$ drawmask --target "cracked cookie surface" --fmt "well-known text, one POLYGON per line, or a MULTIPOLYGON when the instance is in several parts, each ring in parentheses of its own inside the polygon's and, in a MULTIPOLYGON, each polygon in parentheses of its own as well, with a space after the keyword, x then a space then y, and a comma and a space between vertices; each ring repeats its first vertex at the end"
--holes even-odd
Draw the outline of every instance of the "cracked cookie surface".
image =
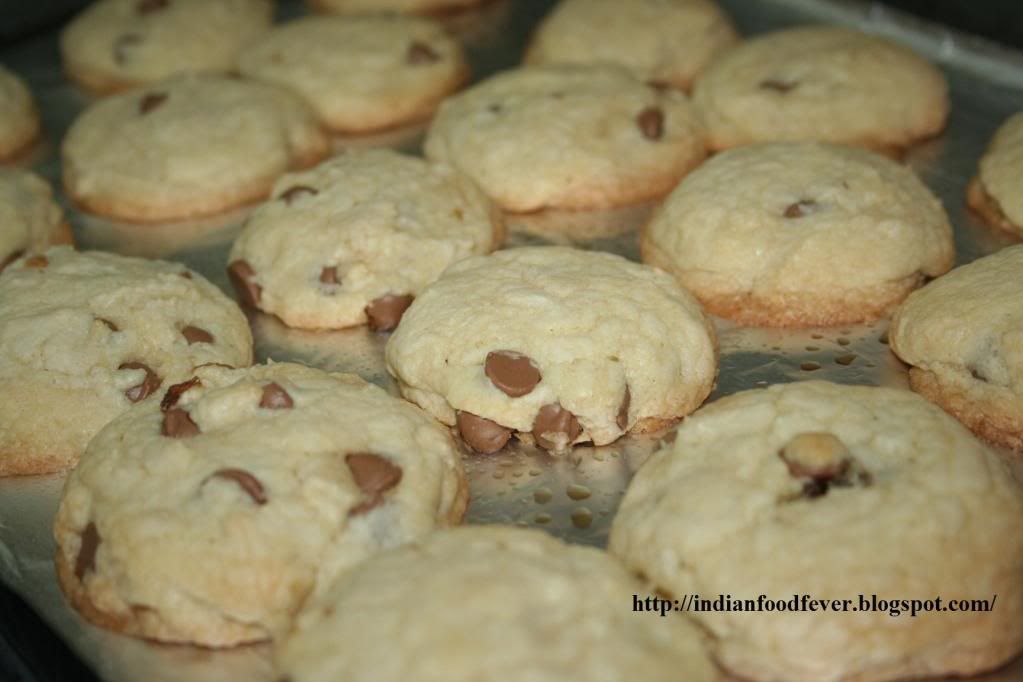
POLYGON ((564 543, 540 531, 497 526, 475 526, 437 532, 397 550, 378 555, 338 581, 325 595, 309 603, 275 653, 279 668, 294 682, 326 682, 331 680, 396 682, 413 679, 421 682, 527 680, 534 682, 559 682, 563 680, 632 680, 709 682, 719 675, 704 651, 702 637, 694 627, 680 619, 663 619, 629 611, 634 594, 644 594, 645 587, 602 551, 564 543), (402 643, 398 656, 393 648, 396 640, 402 643))
POLYGON ((885 314, 927 279, 951 269, 954 257, 953 231, 939 199, 907 167, 865 150, 814 143, 772 143, 742 147, 719 154, 685 178, 670 195, 641 234, 643 260, 671 272, 715 314, 746 324, 769 326, 809 326, 842 324, 872 320, 885 314))
POLYGON ((399 545, 440 526, 460 522, 468 497, 460 457, 449 434, 421 411, 353 375, 332 374, 294 364, 272 364, 237 370, 214 366, 199 367, 188 380, 160 392, 160 399, 137 407, 108 425, 94 440, 66 484, 55 524, 58 577, 71 602, 91 621, 124 633, 162 641, 224 646, 268 639, 288 623, 300 605, 327 581, 380 550, 399 545))
POLYGON ((889 334, 891 349, 910 367, 910 381, 913 388, 948 411, 981 436, 1001 445, 1023 451, 1023 245, 1016 245, 957 268, 909 297, 894 315, 889 334))
POLYGON ((815 381, 772 386, 723 398, 686 419, 673 445, 651 456, 631 482, 612 526, 609 549, 673 599, 694 595, 713 600, 720 594, 742 599, 791 600, 793 594, 808 594, 815 599, 857 599, 859 594, 887 599, 989 599, 997 593, 997 606, 988 612, 932 612, 892 617, 889 612, 849 611, 689 612, 713 636, 712 648, 719 663, 744 678, 767 681, 882 680, 935 675, 968 675, 999 666, 1023 649, 1023 589, 1018 578, 1023 562, 1023 539, 1017 531, 1023 507, 1023 491, 1001 458, 940 409, 907 390, 847 386, 815 381))
POLYGON ((863 146, 884 151, 895 151, 938 133, 944 128, 949 110, 947 82, 942 72, 912 51, 891 41, 847 28, 824 26, 803 26, 770 33, 745 42, 713 63, 694 87, 693 102, 706 122, 710 148, 721 149, 752 143, 781 140, 810 140, 863 146))
POLYGON ((77 253, 65 245, 12 262, 0 276, 0 475, 48 473, 73 466, 90 439, 105 424, 137 402, 158 400, 152 394, 189 374, 195 365, 212 362, 241 366, 251 363, 252 339, 246 319, 237 306, 214 285, 178 264, 93 252, 77 253))
POLYGON ((454 265, 415 299, 386 346, 386 363, 405 396, 447 425, 455 425, 472 449, 483 452, 498 450, 513 433, 550 450, 562 450, 577 442, 609 443, 627 432, 655 430, 691 412, 709 395, 717 373, 717 352, 713 328, 695 299, 664 273, 614 255, 556 247, 524 247, 468 259, 454 265))
POLYGON ((394 327, 408 302, 453 263, 468 256, 490 252, 503 238, 503 226, 497 211, 471 180, 449 167, 387 150, 348 152, 307 171, 287 175, 277 182, 270 201, 254 211, 230 252, 229 268, 244 281, 243 289, 250 304, 279 317, 290 326, 304 328, 339 328, 368 323, 375 329, 386 330, 394 327))

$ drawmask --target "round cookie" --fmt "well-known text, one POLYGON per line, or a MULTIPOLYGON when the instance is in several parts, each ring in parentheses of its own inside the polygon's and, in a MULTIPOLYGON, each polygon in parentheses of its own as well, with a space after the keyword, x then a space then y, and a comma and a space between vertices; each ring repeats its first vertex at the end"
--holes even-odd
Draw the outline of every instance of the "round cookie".
POLYGON ((527 212, 545 208, 596 209, 636 203, 663 195, 706 156, 702 128, 683 92, 653 89, 629 74, 623 67, 607 66, 543 66, 523 68, 501 73, 443 102, 429 130, 424 148, 428 158, 449 163, 472 177, 496 203, 509 212, 527 212))
POLYGON ((414 679, 421 682, 527 680, 534 682, 560 682, 564 680, 632 680, 706 682, 718 679, 718 673, 704 651, 702 634, 681 618, 664 619, 630 610, 634 595, 644 593, 644 586, 602 551, 564 543, 540 531, 497 526, 477 526, 440 531, 396 550, 380 554, 337 581, 324 597, 308 605, 275 651, 278 667, 292 682, 326 682, 330 680, 396 682, 414 679))
POLYGON ((626 433, 659 430, 695 409, 710 394, 718 368, 715 332, 696 301, 666 274, 610 254, 555 247, 524 247, 460 261, 415 299, 386 346, 386 363, 404 395, 445 424, 456 426, 466 443, 478 452, 499 450, 512 434, 557 452, 581 441, 603 446, 626 433))
POLYGON ((436 15, 441 15, 471 9, 490 0, 307 0, 307 4, 316 11, 329 13, 348 14, 359 14, 377 12, 391 12, 436 15))
POLYGON ((155 82, 182 72, 234 72, 239 52, 271 28, 274 8, 272 0, 98 0, 68 24, 61 36, 60 46, 66 73, 83 87, 95 92, 106 93, 155 82))
POLYGON ((910 296, 895 313, 889 332, 890 347, 910 368, 910 383, 913 388, 948 411, 979 435, 995 443, 1023 451, 1023 245, 1016 245, 958 268, 910 296))
POLYGON ((65 221, 62 210, 54 201, 52 191, 48 183, 37 175, 29 171, 0 169, 0 271, 16 259, 27 253, 43 252, 51 245, 73 243, 73 238, 69 224, 65 221))
POLYGON ((737 42, 739 38, 729 18, 712 0, 573 0, 562 0, 544 20, 534 34, 524 60, 531 64, 560 63, 615 63, 629 68, 639 78, 649 82, 687 89, 712 60, 737 42))
POLYGON ((626 493, 611 530, 610 550, 651 581, 666 597, 676 599, 713 639, 712 649, 719 663, 744 679, 775 682, 874 681, 943 675, 964 676, 999 666, 1023 649, 1023 540, 1018 530, 1023 513, 1023 493, 1004 462, 947 414, 909 391, 805 381, 744 392, 715 402, 684 421, 673 445, 653 455, 639 470, 626 493), (998 598, 991 610, 910 612, 910 600, 990 600, 998 598), (694 607, 693 599, 710 601, 727 594, 731 610, 694 607), (871 599, 895 600, 896 618, 888 606, 870 609, 871 599), (787 606, 756 610, 761 596, 787 606), (800 597, 830 602, 812 612, 800 597))
POLYGON ((266 197, 278 176, 291 169, 312 165, 327 155, 329 143, 312 113, 297 96, 282 88, 214 75, 176 77, 149 87, 106 98, 90 106, 72 125, 62 144, 64 183, 67 191, 84 209, 110 217, 139 222, 180 219, 218 212, 266 197))
POLYGON ((667 198, 641 235, 643 260, 671 272, 715 314, 752 326, 823 326, 867 321, 884 315, 929 277, 937 277, 953 266, 954 254, 953 231, 939 199, 905 166, 863 149, 803 142, 782 142, 746 146, 719 154, 685 178, 667 198))
POLYGON ((714 62, 694 86, 693 101, 707 125, 709 146, 718 150, 751 143, 780 140, 812 140, 862 146, 889 153, 941 132, 945 126, 949 108, 946 79, 941 71, 907 48, 878 37, 845 28, 828 26, 805 26, 769 33, 744 43, 714 62))
POLYGON ((13 159, 30 147, 39 136, 41 129, 38 111, 30 91, 19 77, 0 64, 0 161, 13 159))
POLYGON ((135 403, 158 403, 157 391, 188 375, 195 366, 205 363, 250 364, 253 340, 244 314, 217 287, 180 265, 97 252, 78 253, 67 247, 54 247, 44 253, 15 261, 0 274, 0 476, 55 472, 73 465, 95 432, 135 403))
POLYGON ((460 45, 439 24, 427 19, 394 15, 365 15, 348 17, 306 17, 281 26, 241 54, 238 67, 243 75, 293 89, 311 105, 328 128, 338 133, 369 133, 429 118, 441 100, 468 80, 469 68, 460 45))
POLYGON ((996 132, 985 153, 980 160, 977 174, 968 185, 967 201, 970 206, 989 223, 1023 239, 1023 183, 1019 180, 1023 172, 1023 111, 1007 119, 996 132))
POLYGON ((268 639, 288 623, 301 604, 326 582, 371 555, 462 519, 468 493, 459 455, 449 434, 417 409, 354 375, 332 374, 294 364, 272 364, 239 371, 212 366, 197 369, 192 378, 160 392, 162 399, 134 408, 99 433, 68 480, 55 523, 58 578, 69 599, 89 620, 127 634, 163 641, 225 646, 268 639))
POLYGON ((468 178, 448 167, 388 150, 351 151, 302 173, 289 174, 277 181, 272 200, 253 211, 229 255, 229 270, 244 301, 278 317, 288 326, 315 329, 339 328, 368 323, 375 330, 393 330, 412 297, 437 278, 448 265, 471 255, 489 252, 500 242, 503 230, 500 217, 486 197, 468 178))

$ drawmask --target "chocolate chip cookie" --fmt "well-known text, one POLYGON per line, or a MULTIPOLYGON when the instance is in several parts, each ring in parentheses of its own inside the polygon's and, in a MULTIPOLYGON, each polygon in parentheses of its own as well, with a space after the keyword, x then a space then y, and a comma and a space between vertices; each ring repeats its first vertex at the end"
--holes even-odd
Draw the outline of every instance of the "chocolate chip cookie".
POLYGON ((939 199, 905 166, 874 153, 846 146, 788 142, 752 145, 720 153, 684 179, 670 195, 641 234, 643 260, 673 273, 713 313, 751 326, 821 326, 867 321, 887 314, 914 289, 951 268, 955 256, 952 229, 939 199))
POLYGON ((609 443, 628 432, 654 431, 694 410, 710 393, 718 368, 715 332, 696 301, 666 274, 610 254, 555 247, 523 247, 465 260, 452 266, 414 300, 386 347, 387 368, 397 379, 403 395, 446 424, 455 426, 470 449, 488 454, 501 448, 512 435, 550 451, 562 451, 580 442, 609 443))
POLYGON ((157 84, 106 98, 91 105, 73 123, 64 140, 62 149, 64 184, 68 194, 86 210, 114 218, 141 222, 174 220, 215 213, 266 197, 278 177, 289 170, 309 166, 327 156, 329 144, 314 115, 298 96, 280 87, 213 75, 177 76, 157 84), (228 116, 224 112, 244 112, 228 116))
POLYGON ((1023 183, 1020 179, 1023 175, 1023 111, 1012 116, 999 127, 979 163, 977 174, 968 185, 967 202, 987 222, 1010 233, 1019 238, 1023 238, 1023 183))
POLYGON ((640 79, 659 85, 688 89, 696 78, 715 58, 735 44, 739 38, 729 18, 712 0, 562 0, 543 21, 534 34, 524 60, 531 64, 562 63, 615 63, 627 67, 640 79))
POLYGON ((332 578, 379 551, 405 543, 437 527, 460 521, 468 497, 459 456, 449 434, 416 408, 353 375, 332 374, 294 364, 274 364, 238 371, 208 364, 179 383, 161 387, 157 399, 131 410, 99 433, 68 480, 55 523, 58 577, 65 593, 88 620, 123 633, 162 641, 224 646, 268 639, 288 624, 298 607, 332 578))
POLYGON ((1017 245, 960 267, 911 295, 894 315, 889 334, 891 349, 910 366, 909 377, 913 388, 951 413, 979 435, 996 443, 1023 451, 1023 245, 1017 245))
POLYGON ((705 157, 704 132, 684 93, 647 86, 622 67, 606 66, 537 66, 502 72, 443 102, 426 136, 425 151, 427 158, 446 162, 471 176, 495 202, 507 211, 526 212, 547 208, 596 209, 635 203, 662 196, 705 157))
POLYGON ((999 666, 1023 650, 1023 536, 1017 531, 1023 510, 1023 492, 1000 457, 937 407, 909 391, 805 381, 749 391, 719 400, 685 420, 673 445, 653 455, 636 474, 625 495, 611 531, 610 550, 635 571, 643 573, 667 597, 691 604, 695 598, 712 602, 721 594, 740 602, 740 608, 689 607, 688 613, 710 634, 717 662, 743 679, 768 681, 887 680, 936 676, 966 676, 999 666), (934 601, 991 599, 998 598, 989 610, 936 611, 934 601), (932 610, 912 614, 904 599, 930 603, 932 610), (828 602, 813 609, 801 606, 800 595, 828 602), (896 601, 895 609, 870 607, 871 598, 896 601), (787 604, 771 609, 756 607, 761 597, 787 604))
POLYGON ((100 0, 91 5, 67 25, 61 36, 61 50, 66 74, 90 91, 106 93, 155 82, 182 72, 230 72, 235 70, 237 57, 241 50, 271 28, 274 8, 272 0, 100 0))
POLYGON ((812 140, 862 146, 891 153, 943 131, 949 111, 946 79, 941 71, 908 49, 885 39, 846 28, 830 26, 804 26, 777 31, 750 40, 716 60, 695 85, 692 100, 707 124, 709 146, 718 150, 751 143, 780 140, 812 140))
POLYGON ((241 54, 239 64, 243 75, 290 88, 302 96, 315 110, 324 124, 334 132, 351 134, 368 133, 407 124, 429 118, 441 100, 467 81, 470 71, 461 46, 440 24, 428 19, 397 15, 372 14, 348 17, 307 17, 280 26, 241 54))
POLYGON ((295 626, 276 648, 277 667, 293 682, 344 680, 351 682, 447 682, 451 680, 529 680, 533 682, 560 682, 566 680, 624 680, 710 682, 719 676, 704 650, 701 634, 681 618, 664 619, 630 612, 633 597, 646 589, 601 550, 566 544, 540 531, 494 526, 442 530, 396 550, 380 554, 337 581, 323 597, 309 603, 299 615, 295 626))
POLYGON ((47 182, 32 172, 12 169, 0 171, 0 271, 16 259, 28 253, 39 253, 56 244, 71 244, 73 239, 70 227, 64 218, 62 210, 54 201, 52 190, 47 182))
POLYGON ((388 150, 351 151, 302 173, 289 174, 277 182, 271 199, 249 217, 229 256, 229 271, 244 302, 277 316, 289 326, 314 329, 339 328, 368 323, 376 331, 392 330, 413 297, 452 263, 469 256, 490 252, 501 240, 503 229, 499 214, 473 182, 452 168, 388 150))
POLYGON ((252 341, 247 321, 237 306, 214 285, 180 265, 97 252, 78 253, 63 245, 13 262, 0 275, 0 475, 38 474, 62 470, 75 464, 90 439, 100 428, 134 404, 159 402, 159 390, 187 377, 196 365, 218 362, 239 367, 251 363, 252 341))
POLYGON ((0 64, 0 161, 9 160, 20 155, 32 145, 40 135, 41 128, 37 108, 31 93, 25 83, 14 73, 0 64))

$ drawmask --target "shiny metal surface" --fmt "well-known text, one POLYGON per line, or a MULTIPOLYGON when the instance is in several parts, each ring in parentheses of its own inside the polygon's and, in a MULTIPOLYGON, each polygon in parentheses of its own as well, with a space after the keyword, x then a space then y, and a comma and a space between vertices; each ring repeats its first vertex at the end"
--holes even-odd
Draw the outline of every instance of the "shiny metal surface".
MULTIPOLYGON (((965 211, 963 190, 992 131, 1010 114, 1023 108, 1023 55, 894 14, 863 2, 832 0, 721 0, 746 36, 798 23, 823 22, 853 25, 904 41, 942 65, 951 83, 953 106, 948 132, 910 152, 908 162, 943 199, 956 230, 959 264, 1009 244, 1011 238, 987 228, 965 211)), ((274 680, 265 645, 221 651, 155 645, 106 632, 85 623, 65 604, 56 583, 52 561, 54 546, 50 531, 64 476, 0 480, 0 579, 22 595, 105 680, 274 680)), ((466 455, 472 496, 468 523, 502 522, 540 527, 571 541, 603 546, 618 501, 633 472, 670 433, 659 437, 631 437, 602 448, 579 447, 562 459, 518 445, 492 457, 466 455)), ((722 368, 712 400, 737 391, 773 383, 822 378, 845 383, 905 386, 905 369, 881 340, 887 323, 836 328, 792 331, 747 329, 718 320, 722 368)), ((118 225, 79 213, 65 203, 80 246, 182 261, 228 289, 224 265, 228 249, 246 211, 194 223, 154 226, 118 225)), ((316 334, 287 328, 273 317, 257 313, 252 319, 258 359, 295 360, 331 370, 353 371, 394 391, 381 359, 386 338, 361 329, 316 334)), ((90 99, 70 85, 61 74, 54 34, 6 49, 0 59, 27 77, 39 99, 48 138, 26 163, 59 185, 58 145, 62 133, 90 99)), ((530 30, 553 2, 549 0, 495 0, 478 12, 452 18, 452 28, 467 42, 477 78, 516 64, 530 30)), ((638 259, 636 228, 644 221, 650 206, 594 215, 548 214, 513 220, 510 246, 543 242, 573 243, 582 248, 608 250, 638 259), (545 227, 554 224, 570 228, 571 237, 545 238, 545 227)), ((421 140, 421 130, 409 130, 373 140, 338 140, 338 147, 383 143, 414 151, 421 140)), ((991 682, 1023 679, 1023 660, 1004 670, 979 678, 991 682)), ((282 19, 302 13, 300 2, 282 2, 282 19)))

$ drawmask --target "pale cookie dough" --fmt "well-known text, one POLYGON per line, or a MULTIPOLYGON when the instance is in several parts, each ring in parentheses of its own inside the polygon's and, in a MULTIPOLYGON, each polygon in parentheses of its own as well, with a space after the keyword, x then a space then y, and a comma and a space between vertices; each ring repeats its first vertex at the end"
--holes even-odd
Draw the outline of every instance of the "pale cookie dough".
POLYGON ((378 555, 338 581, 324 597, 308 604, 275 651, 278 668, 293 682, 448 682, 456 680, 479 682, 587 680, 591 681, 712 682, 719 675, 705 652, 702 634, 682 619, 632 612, 633 595, 646 596, 647 588, 602 551, 564 543, 540 531, 488 525, 440 531, 397 550, 378 555))
POLYGON ((970 182, 967 193, 967 203, 989 223, 1011 233, 1016 237, 1023 238, 1023 171, 1023 112, 1011 116, 996 132, 987 150, 980 160, 977 174, 970 182))
POLYGON ((443 102, 429 130, 424 149, 428 158, 447 162, 475 179, 489 196, 507 211, 526 212, 544 208, 599 209, 640 202, 666 194, 687 172, 705 158, 703 130, 685 95, 675 90, 665 91, 643 84, 622 67, 606 66, 536 66, 503 72, 443 102))
POLYGON ((629 68, 639 78, 649 82, 687 89, 712 60, 738 42, 739 37, 727 15, 711 0, 562 0, 544 20, 534 34, 525 58, 527 63, 616 63, 629 68))
POLYGON ((896 151, 944 130, 949 108, 946 79, 940 70, 910 50, 882 38, 841 27, 805 26, 774 32, 746 42, 715 61, 694 86, 693 101, 707 125, 709 145, 716 150, 757 142, 780 140, 810 140, 858 145, 886 152, 896 151))
POLYGON ((873 387, 854 387, 814 381, 747 391, 718 401, 685 420, 673 445, 653 455, 636 474, 626 493, 611 530, 610 550, 684 608, 712 637, 717 662, 744 679, 771 682, 863 682, 945 675, 966 676, 1001 665, 1023 650, 1023 535, 1018 530, 1023 513, 1023 491, 1001 458, 940 409, 908 391, 873 387), (696 610, 692 599, 715 601, 720 594, 756 604, 759 596, 791 603, 795 594, 815 599, 850 600, 849 611, 819 608, 815 611, 696 610), (860 610, 859 596, 889 600, 997 600, 987 612, 920 612, 911 618, 909 605, 898 604, 897 612, 860 610))
POLYGON ((693 297, 664 273, 611 254, 556 247, 523 247, 465 260, 454 265, 415 299, 386 346, 386 363, 405 396, 447 425, 455 425, 468 445, 479 453, 497 451, 512 434, 557 452, 581 441, 603 446, 628 432, 654 431, 688 414, 702 403, 713 387, 718 365, 714 329, 693 297))
POLYGON ((278 176, 289 170, 312 165, 328 154, 329 143, 313 114, 297 95, 279 87, 219 76, 179 76, 157 84, 100 100, 85 110, 72 125, 61 147, 65 190, 85 209, 109 217, 141 222, 181 219, 219 212, 266 197, 278 176))
POLYGON ((901 359, 910 365, 910 381, 913 388, 951 413, 979 435, 995 443, 1023 451, 1023 245, 1017 245, 958 268, 909 297, 896 313, 889 331, 890 347, 901 359))
POLYGON ((239 371, 212 366, 198 369, 189 381, 159 392, 163 398, 134 409, 109 425, 94 440, 66 484, 55 524, 57 577, 70 600, 90 621, 126 634, 162 641, 227 646, 268 639, 288 624, 300 605, 326 582, 379 551, 402 544, 441 526, 459 522, 467 504, 467 490, 459 455, 449 434, 416 408, 353 375, 333 374, 295 364, 272 364, 239 371))
POLYGON ((91 91, 107 93, 153 82, 184 72, 234 72, 239 52, 270 29, 273 18, 274 6, 272 0, 100 0, 89 7, 68 24, 61 36, 61 49, 65 70, 72 79, 91 91))
POLYGON ((19 77, 0 64, 0 161, 9 160, 18 156, 32 145, 40 135, 41 129, 38 111, 31 93, 19 77))
POLYGON ((334 132, 354 134, 368 133, 428 119, 442 100, 469 79, 469 68, 460 44, 438 23, 423 18, 379 14, 347 17, 308 17, 282 25, 243 53, 238 61, 242 75, 290 88, 302 96, 315 110, 324 124, 334 132))
POLYGON ((368 323, 378 331, 395 327, 402 311, 386 302, 399 298, 407 303, 452 263, 475 254, 489 253, 500 241, 503 227, 497 211, 472 181, 451 168, 388 150, 351 151, 304 172, 285 176, 274 186, 273 199, 255 210, 229 253, 229 269, 244 302, 276 315, 288 326, 315 329, 338 328, 368 323))
POLYGON ((0 169, 0 271, 16 259, 27 253, 37 253, 45 250, 52 245, 73 243, 73 238, 69 224, 65 221, 62 210, 55 202, 49 184, 39 176, 29 171, 0 169))
POLYGON ((100 428, 138 402, 157 403, 159 390, 190 374, 194 366, 211 362, 239 366, 251 363, 252 338, 245 316, 217 287, 180 265, 97 252, 78 253, 67 247, 57 247, 13 262, 0 274, 0 475, 40 474, 61 470, 74 465, 90 439, 100 428))
POLYGON ((313 9, 320 12, 347 14, 357 14, 377 12, 393 12, 435 15, 439 15, 471 9, 491 0, 307 0, 308 5, 313 9))
POLYGON ((850 147, 812 143, 769 143, 730 150, 716 156, 685 178, 667 199, 643 231, 641 241, 643 260, 673 273, 713 313, 745 324, 765 326, 819 326, 863 322, 883 316, 928 278, 940 275, 952 267, 954 256, 953 231, 939 199, 905 166, 873 153, 850 147))

